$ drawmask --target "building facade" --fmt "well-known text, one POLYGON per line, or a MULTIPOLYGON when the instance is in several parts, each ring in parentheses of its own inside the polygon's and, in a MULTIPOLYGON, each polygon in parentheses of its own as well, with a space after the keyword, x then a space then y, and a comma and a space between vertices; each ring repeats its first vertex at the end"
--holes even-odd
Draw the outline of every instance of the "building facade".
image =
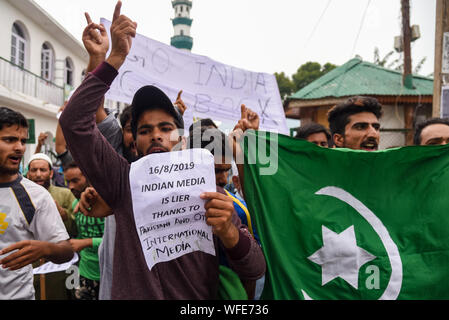
POLYGON ((54 147, 53 139, 56 131, 57 121, 56 115, 71 91, 82 82, 88 62, 88 55, 80 40, 76 39, 32 0, 0 0, 0 25, 3 31, 0 36, 0 104, 22 113, 28 120, 30 124, 29 138, 26 153, 24 159, 25 163, 34 152, 39 133, 44 132, 49 135, 43 151, 50 154, 54 147))

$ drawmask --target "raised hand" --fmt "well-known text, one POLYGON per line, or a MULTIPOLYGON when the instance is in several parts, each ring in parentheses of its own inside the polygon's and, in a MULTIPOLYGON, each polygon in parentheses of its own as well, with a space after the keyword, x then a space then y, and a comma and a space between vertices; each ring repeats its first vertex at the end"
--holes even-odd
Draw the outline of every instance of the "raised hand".
POLYGON ((74 211, 76 212, 79 211, 85 215, 93 217, 100 218, 108 216, 112 214, 112 210, 96 191, 93 187, 88 187, 81 195, 80 201, 74 211))
POLYGON ((239 127, 243 130, 244 133, 247 129, 259 130, 260 119, 258 114, 245 106, 243 103, 241 106, 241 118, 238 123, 239 127))
POLYGON ((177 105, 179 112, 180 110, 180 112, 182 116, 187 108, 181 97, 181 95, 183 91, 182 90, 178 92, 177 98, 174 104, 176 107, 177 105))
POLYGON ((107 60, 107 62, 117 70, 119 69, 124 62, 131 48, 132 44, 132 40, 136 35, 137 23, 133 21, 124 15, 121 15, 121 10, 122 2, 118 1, 115 8, 112 22, 111 27, 111 38, 112 46, 111 53, 107 60))
POLYGON ((91 21, 90 15, 86 12, 85 14, 86 20, 88 24, 84 30, 82 37, 83 43, 91 58, 92 57, 100 58, 104 60, 109 49, 109 41, 107 33, 105 27, 101 24, 96 24, 91 21))

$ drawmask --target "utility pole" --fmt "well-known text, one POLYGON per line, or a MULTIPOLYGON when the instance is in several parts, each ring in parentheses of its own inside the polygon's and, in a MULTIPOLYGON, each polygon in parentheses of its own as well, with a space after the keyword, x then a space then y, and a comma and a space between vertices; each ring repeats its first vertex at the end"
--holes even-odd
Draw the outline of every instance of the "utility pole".
POLYGON ((443 83, 442 79, 443 75, 442 69, 443 59, 443 38, 445 33, 449 33, 449 0, 436 0, 436 12, 435 45, 434 73, 434 87, 433 98, 432 117, 440 117, 441 92, 441 88, 443 83))
MULTIPOLYGON (((410 5, 409 0, 401 0, 402 22, 402 29, 403 47, 404 53, 403 74, 402 83, 406 88, 413 89, 412 63, 411 54, 411 39, 410 16, 410 5)), ((407 103, 404 107, 404 111, 405 129, 407 129, 406 136, 406 145, 410 145, 413 144, 414 111, 414 106, 407 103)))

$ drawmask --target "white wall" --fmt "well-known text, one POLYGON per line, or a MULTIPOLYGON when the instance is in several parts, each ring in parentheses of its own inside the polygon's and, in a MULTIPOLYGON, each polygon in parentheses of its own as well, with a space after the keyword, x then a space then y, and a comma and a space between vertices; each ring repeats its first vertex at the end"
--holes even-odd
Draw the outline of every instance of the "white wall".
POLYGON ((190 26, 184 25, 175 25, 174 28, 174 35, 181 35, 181 30, 184 30, 184 35, 186 36, 190 36, 190 26))
MULTIPOLYGON (((44 42, 49 42, 54 50, 55 65, 54 69, 59 68, 54 75, 54 83, 59 86, 64 87, 64 76, 65 58, 70 57, 73 63, 73 82, 75 87, 81 83, 82 79, 82 71, 87 67, 88 59, 88 55, 80 56, 84 51, 78 46, 82 46, 81 38, 79 44, 73 41, 67 40, 71 37, 61 31, 53 33, 46 31, 40 24, 33 21, 32 16, 38 14, 32 10, 19 10, 6 0, 0 0, 0 27, 2 31, 0 34, 0 56, 9 61, 11 58, 11 43, 12 27, 14 22, 19 21, 26 29, 28 47, 25 68, 38 76, 41 76, 41 49, 44 42), (63 60, 58 63, 57 60, 63 60)), ((8 107, 23 114, 26 118, 35 120, 35 131, 36 143, 40 132, 50 132, 54 138, 57 124, 56 115, 60 106, 53 105, 34 97, 29 96, 9 90, 6 85, 0 87, 0 105, 8 107)), ((36 144, 28 144, 24 159, 25 164, 35 150, 36 144)), ((55 22, 48 18, 44 15, 40 14, 40 18, 46 26, 52 26, 56 30, 55 22)))
MULTIPOLYGON (((404 120, 404 110, 403 106, 389 105, 383 105, 382 110, 383 114, 380 120, 381 128, 384 129, 397 129, 405 127, 404 120)), ((405 138, 405 134, 401 132, 381 132, 379 149, 383 149, 400 146, 404 146, 406 142, 405 138)))
MULTIPOLYGON (((21 12, 5 0, 0 0, 0 28, 4 31, 0 33, 0 56, 8 60, 11 58, 11 36, 13 23, 19 20, 26 28, 27 33, 29 37, 28 44, 29 45, 26 69, 40 76, 41 72, 41 49, 44 42, 49 42, 53 47, 55 55, 55 59, 60 60, 65 60, 67 56, 72 59, 74 66, 74 82, 75 86, 79 85, 82 80, 81 75, 83 69, 87 66, 87 62, 85 58, 76 55, 58 41, 58 34, 53 35, 46 32, 38 25, 29 18, 32 12, 21 12)), ((55 79, 55 83, 60 86, 63 86, 63 73, 55 75, 61 79, 55 79)), ((66 65, 61 62, 61 68, 66 65)))

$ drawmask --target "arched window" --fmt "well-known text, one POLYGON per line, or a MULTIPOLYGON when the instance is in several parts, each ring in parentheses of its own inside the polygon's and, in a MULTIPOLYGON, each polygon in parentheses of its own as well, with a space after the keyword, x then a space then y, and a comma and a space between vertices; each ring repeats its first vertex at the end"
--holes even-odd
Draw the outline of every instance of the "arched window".
POLYGON ((180 30, 180 35, 183 36, 184 34, 184 30, 180 30))
POLYGON ((18 23, 14 23, 12 28, 11 45, 11 62, 23 68, 25 67, 25 63, 27 46, 27 42, 24 30, 18 23))
POLYGON ((54 54, 53 50, 47 42, 42 45, 41 56, 41 77, 48 81, 53 81, 54 59, 54 54))
POLYGON ((73 77, 74 73, 74 68, 72 60, 68 57, 65 60, 65 84, 66 84, 72 87, 74 86, 74 81, 73 77))

